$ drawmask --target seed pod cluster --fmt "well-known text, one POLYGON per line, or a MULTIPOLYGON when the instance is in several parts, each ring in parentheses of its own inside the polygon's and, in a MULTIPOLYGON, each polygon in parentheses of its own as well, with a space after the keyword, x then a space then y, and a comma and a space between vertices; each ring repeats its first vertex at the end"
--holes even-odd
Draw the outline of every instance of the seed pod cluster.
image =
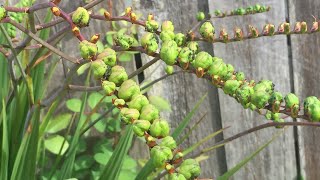
MULTIPOLYGON (((135 81, 131 80, 132 79, 127 80, 127 76, 123 67, 119 66, 113 66, 108 81, 102 81, 102 87, 107 96, 113 94, 117 97, 112 101, 115 106, 120 109, 120 114, 122 121, 126 124, 132 124, 133 132, 140 137, 145 137, 146 143, 149 146, 151 158, 154 166, 160 168, 165 168, 170 174, 175 173, 175 175, 170 177, 174 178, 177 177, 181 179, 188 179, 199 176, 200 168, 198 164, 194 163, 195 161, 188 160, 184 165, 179 168, 179 170, 175 170, 173 165, 182 162, 183 154, 177 148, 177 144, 173 137, 169 136, 170 130, 169 122, 159 116, 159 110, 154 105, 150 104, 148 98, 141 93, 140 88, 135 81), (187 173, 188 168, 191 172, 187 173), (125 76, 124 80, 121 76, 125 76), (124 73, 126 75, 120 75, 124 73), (116 79, 120 77, 120 80, 116 79)), ((100 59, 92 62, 98 61, 103 67, 104 62, 100 59)))

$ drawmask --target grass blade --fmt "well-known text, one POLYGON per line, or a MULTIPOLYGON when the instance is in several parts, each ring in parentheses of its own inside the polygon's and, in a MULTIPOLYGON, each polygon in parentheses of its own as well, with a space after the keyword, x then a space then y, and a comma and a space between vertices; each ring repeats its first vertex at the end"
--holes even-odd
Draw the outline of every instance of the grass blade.
POLYGON ((189 123, 191 119, 202 103, 206 97, 207 96, 207 92, 205 95, 200 98, 202 99, 200 99, 192 110, 193 111, 189 112, 187 116, 183 119, 179 125, 174 131, 171 136, 172 136, 176 141, 178 137, 186 127, 189 123))
POLYGON ((2 125, 3 129, 2 134, 2 138, 1 155, 1 159, 0 164, 1 162, 0 175, 0 179, 6 180, 7 178, 8 180, 8 168, 9 150, 9 142, 8 144, 9 139, 8 134, 6 112, 6 107, 4 99, 2 102, 2 125))
POLYGON ((121 138, 119 143, 113 153, 110 159, 104 169, 101 176, 100 176, 99 180, 117 179, 121 170, 122 165, 125 157, 127 155, 128 151, 131 146, 133 135, 132 125, 128 125, 126 128, 125 133, 121 138))
POLYGON ((202 139, 198 142, 194 144, 190 147, 184 150, 183 153, 185 155, 189 154, 191 152, 202 144, 211 139, 217 135, 221 133, 228 128, 230 127, 225 127, 227 128, 220 129, 220 130, 215 132, 211 134, 210 134, 204 138, 202 139))
POLYGON ((260 147, 254 152, 250 155, 244 159, 234 167, 221 176, 216 179, 218 180, 227 180, 232 176, 248 162, 253 159, 256 155, 264 149, 272 142, 284 132, 282 131, 273 136, 269 141, 260 147))

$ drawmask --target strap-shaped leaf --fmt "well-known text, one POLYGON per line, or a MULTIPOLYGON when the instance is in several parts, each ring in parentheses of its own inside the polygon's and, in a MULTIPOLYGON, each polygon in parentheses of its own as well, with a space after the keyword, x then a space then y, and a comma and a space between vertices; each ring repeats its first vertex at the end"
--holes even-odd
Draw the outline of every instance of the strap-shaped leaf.
POLYGON ((3 126, 2 135, 2 141, 1 152, 1 156, 0 167, 1 165, 0 172, 0 179, 8 179, 8 166, 9 154, 8 131, 6 113, 6 106, 4 100, 2 102, 2 113, 1 111, 2 117, 2 128, 3 126))
POLYGON ((121 136, 121 138, 110 159, 104 169, 99 179, 102 180, 113 179, 117 179, 121 170, 122 165, 125 157, 127 155, 128 151, 131 146, 133 135, 132 125, 128 125, 123 136, 121 136))
POLYGON ((187 126, 189 123, 191 119, 198 109, 206 97, 207 96, 207 92, 206 94, 202 96, 200 100, 198 101, 194 107, 191 112, 189 112, 187 116, 183 119, 181 123, 179 123, 179 125, 174 131, 171 136, 172 136, 176 141, 178 137, 187 126))
POLYGON ((244 159, 234 167, 221 176, 216 179, 218 180, 227 180, 232 176, 247 163, 251 160, 260 152, 264 149, 273 141, 283 133, 285 131, 280 131, 280 132, 274 135, 268 142, 264 144, 260 147, 253 153, 249 156, 244 159))

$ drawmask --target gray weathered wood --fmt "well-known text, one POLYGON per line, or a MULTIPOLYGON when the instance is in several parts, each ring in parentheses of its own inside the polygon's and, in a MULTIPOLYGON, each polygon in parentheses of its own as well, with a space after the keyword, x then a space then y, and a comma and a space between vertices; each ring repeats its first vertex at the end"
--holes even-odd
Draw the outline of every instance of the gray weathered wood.
MULTIPOLYGON (((288 62, 288 50, 287 41, 285 36, 267 37, 241 42, 225 44, 214 44, 214 51, 215 55, 224 59, 226 63, 231 63, 237 71, 243 71, 248 79, 253 79, 257 82, 263 79, 267 79, 271 80, 276 84, 275 89, 283 93, 288 93, 290 90, 290 80, 288 62)), ((293 128, 291 127, 286 129, 281 137, 276 140, 265 149, 236 174, 232 179, 294 179, 296 172, 293 128)), ((264 117, 250 110, 245 110, 232 98, 225 95, 220 89, 219 94, 222 121, 223 127, 232 126, 224 134, 225 138, 260 124, 268 122, 264 117)), ((272 0, 258 2, 262 4, 272 6, 271 12, 255 15, 251 15, 240 17, 230 17, 222 19, 213 20, 217 35, 221 28, 226 28, 230 36, 233 37, 233 29, 240 26, 247 35, 247 26, 250 24, 258 27, 260 33, 264 23, 274 23, 276 26, 285 20, 285 1, 272 0)), ((228 169, 233 167, 247 156, 254 152, 257 148, 270 139, 273 135, 281 130, 270 128, 259 131, 230 143, 226 145, 226 156, 228 169)), ((233 1, 215 0, 210 2, 211 12, 217 9, 224 11, 256 4, 258 1, 245 1, 241 0, 233 1)))
MULTIPOLYGON (((172 109, 172 112, 162 112, 161 116, 169 120, 173 130, 193 107, 200 98, 207 92, 209 92, 208 97, 201 106, 200 110, 194 117, 191 126, 202 115, 207 111, 208 114, 200 125, 183 145, 184 148, 189 146, 197 142, 202 138, 211 133, 221 128, 220 124, 219 105, 215 102, 218 102, 217 91, 209 82, 198 78, 194 75, 186 74, 179 74, 170 77, 156 84, 148 93, 150 95, 159 95, 170 101, 172 109)), ((134 8, 137 9, 143 13, 145 18, 148 13, 152 13, 155 15, 155 19, 159 22, 166 20, 170 20, 174 22, 176 32, 185 32, 192 27, 192 24, 196 24, 195 15, 199 8, 204 8, 204 2, 199 2, 194 0, 190 1, 184 0, 173 1, 167 0, 161 0, 159 1, 134 1, 134 8)), ((203 162, 201 162, 202 169, 202 173, 200 177, 209 177, 216 176, 226 169, 224 169, 224 158, 223 149, 210 154, 210 159, 203 162)), ((158 62, 144 72, 146 77, 151 80, 159 77, 165 74, 164 69, 165 66, 163 62, 158 62)), ((146 63, 152 59, 143 54, 143 62, 146 63)), ((206 46, 206 49, 210 51, 210 46, 206 46)))
MULTIPOLYGON (((296 93, 300 99, 301 104, 304 98, 311 96, 315 96, 320 97, 320 86, 319 82, 320 78, 320 70, 319 72, 320 63, 319 59, 320 53, 319 49, 320 43, 320 33, 309 35, 297 35, 291 36, 292 44, 292 62, 293 66, 294 88, 296 93)), ((301 173, 304 179, 313 180, 319 179, 320 173, 319 169, 320 167, 320 158, 318 153, 320 152, 320 142, 318 137, 320 136, 320 128, 304 127, 300 127, 298 132, 299 134, 299 146, 301 161, 301 173)), ((297 21, 307 21, 310 30, 313 20, 312 14, 319 19, 320 13, 319 11, 320 7, 320 2, 313 0, 300 1, 298 0, 289 0, 289 10, 291 23, 293 24, 297 21)))

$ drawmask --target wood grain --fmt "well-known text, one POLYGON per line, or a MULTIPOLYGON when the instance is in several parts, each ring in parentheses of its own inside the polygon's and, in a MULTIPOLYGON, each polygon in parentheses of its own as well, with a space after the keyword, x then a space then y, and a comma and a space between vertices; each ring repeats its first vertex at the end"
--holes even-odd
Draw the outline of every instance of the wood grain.
MULTIPOLYGON (((253 79, 257 81, 264 79, 268 79, 273 81, 277 90, 283 93, 290 93, 290 75, 287 40, 285 36, 276 37, 266 37, 234 43, 224 44, 214 44, 214 51, 215 55, 224 59, 226 63, 231 63, 237 71, 243 71, 248 79, 253 79)), ((293 128, 287 128, 281 137, 272 143, 252 160, 233 177, 233 179, 293 179, 296 175, 296 167, 293 128)), ((226 28, 230 36, 233 36, 233 28, 238 27, 243 29, 246 35, 248 24, 258 27, 260 33, 264 23, 272 23, 277 25, 285 20, 285 5, 284 1, 273 0, 267 1, 232 1, 216 0, 210 1, 210 12, 214 12, 214 10, 219 9, 223 11, 251 5, 258 3, 271 6, 272 8, 270 12, 256 15, 240 16, 213 20, 217 35, 221 28, 226 28)), ((219 90, 219 94, 222 122, 222 126, 232 126, 224 135, 227 137, 266 122, 265 118, 250 110, 246 110, 232 98, 226 96, 223 92, 219 90)), ((226 156, 228 169, 232 168, 243 159, 255 151, 260 146, 273 136, 273 134, 281 130, 269 128, 252 134, 237 140, 226 145, 226 156)))

